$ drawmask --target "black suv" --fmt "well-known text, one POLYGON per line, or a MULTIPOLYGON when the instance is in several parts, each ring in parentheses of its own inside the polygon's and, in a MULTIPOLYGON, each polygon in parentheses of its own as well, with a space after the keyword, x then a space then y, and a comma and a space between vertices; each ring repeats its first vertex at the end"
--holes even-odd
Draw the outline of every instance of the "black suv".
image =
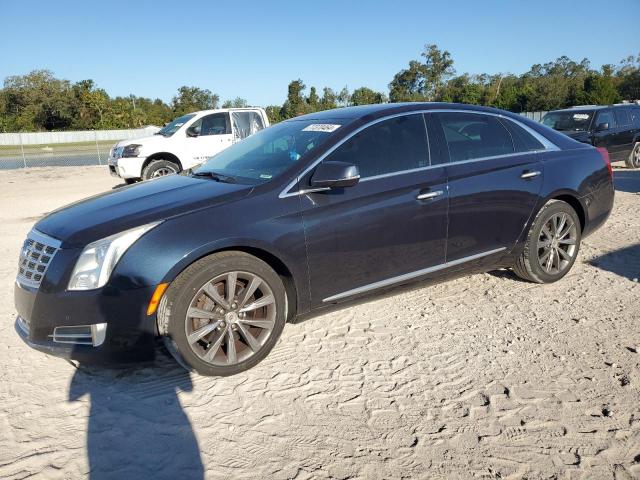
POLYGON ((579 141, 608 149, 612 161, 625 161, 629 168, 640 168, 640 105, 632 104, 618 104, 606 106, 583 106, 548 112, 542 119, 543 124, 561 132, 579 141))

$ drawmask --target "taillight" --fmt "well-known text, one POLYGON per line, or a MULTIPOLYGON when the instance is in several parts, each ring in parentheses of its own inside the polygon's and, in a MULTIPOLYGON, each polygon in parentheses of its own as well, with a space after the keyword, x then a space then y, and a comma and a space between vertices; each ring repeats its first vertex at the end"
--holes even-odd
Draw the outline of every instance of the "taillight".
POLYGON ((612 167, 609 154, 606 148, 602 147, 596 147, 602 158, 607 167, 608 170, 611 177, 613 177, 613 174, 612 167))

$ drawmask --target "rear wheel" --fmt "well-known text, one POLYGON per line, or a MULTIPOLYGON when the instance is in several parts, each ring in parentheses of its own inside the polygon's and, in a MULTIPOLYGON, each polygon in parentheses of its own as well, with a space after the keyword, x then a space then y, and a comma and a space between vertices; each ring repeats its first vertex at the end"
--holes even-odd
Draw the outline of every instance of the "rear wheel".
POLYGON ((147 180, 177 173, 180 171, 180 167, 175 163, 171 161, 162 159, 158 159, 150 162, 144 169, 142 173, 142 179, 147 180))
POLYGON ((242 372, 254 366, 267 356, 281 335, 286 320, 286 296, 284 286, 279 276, 265 262, 242 252, 221 252, 200 260, 189 267, 173 282, 167 292, 159 313, 159 329, 166 334, 165 342, 170 351, 182 365, 203 375, 216 376, 227 376, 242 372))
POLYGON ((579 250, 581 238, 581 227, 579 219, 574 209, 564 201, 552 200, 543 207, 536 217, 529 231, 524 250, 513 267, 514 272, 521 278, 536 283, 549 283, 557 281, 566 275, 574 264, 579 250))
POLYGON ((626 161, 626 164, 628 168, 640 168, 640 142, 637 142, 634 147, 634 148, 629 156, 626 161))

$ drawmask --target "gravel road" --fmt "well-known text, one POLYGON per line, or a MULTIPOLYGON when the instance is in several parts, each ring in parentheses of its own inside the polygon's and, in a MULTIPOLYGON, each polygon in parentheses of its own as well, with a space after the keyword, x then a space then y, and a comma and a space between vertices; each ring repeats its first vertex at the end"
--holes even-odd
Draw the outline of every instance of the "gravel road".
POLYGON ((0 401, 0 478, 94 479, 109 478, 326 478, 349 479, 406 478, 617 479, 640 478, 640 193, 640 171, 615 170, 617 191, 614 211, 606 226, 584 241, 578 261, 566 279, 546 287, 518 281, 508 270, 469 276, 438 285, 422 286, 286 327, 280 343, 263 363, 243 375, 220 379, 188 375, 160 351, 153 366, 115 370, 73 366, 61 360, 28 349, 14 333, 13 285, 20 245, 34 221, 59 206, 113 187, 116 183, 103 166, 0 171, 0 401))

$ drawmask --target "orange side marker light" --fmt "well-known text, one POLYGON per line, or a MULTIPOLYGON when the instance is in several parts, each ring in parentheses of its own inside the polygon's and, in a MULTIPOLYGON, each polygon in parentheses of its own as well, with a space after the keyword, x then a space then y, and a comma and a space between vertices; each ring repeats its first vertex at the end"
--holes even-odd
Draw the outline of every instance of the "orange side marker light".
POLYGON ((163 295, 170 283, 162 283, 158 284, 149 303, 147 311, 147 316, 153 315, 156 311, 163 295))

